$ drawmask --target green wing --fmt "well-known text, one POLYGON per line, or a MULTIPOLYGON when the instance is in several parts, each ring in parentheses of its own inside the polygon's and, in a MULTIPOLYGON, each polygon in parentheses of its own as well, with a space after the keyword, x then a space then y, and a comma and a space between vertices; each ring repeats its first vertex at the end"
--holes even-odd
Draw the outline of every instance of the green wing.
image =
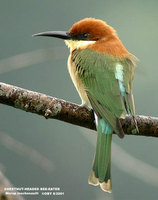
POLYGON ((102 54, 92 50, 85 49, 83 50, 75 50, 72 56, 72 60, 75 64, 78 75, 85 87, 86 92, 90 102, 94 110, 97 115, 102 117, 105 121, 109 123, 115 132, 121 137, 123 137, 123 131, 120 124, 119 118, 125 118, 126 113, 130 113, 134 116, 134 105, 131 90, 133 75, 133 65, 129 58, 125 59, 120 59, 114 58, 106 54, 102 54), (117 62, 122 65, 124 70, 123 74, 127 75, 123 77, 124 81, 125 94, 124 99, 121 93, 119 85, 119 80, 115 78, 116 66, 117 62))

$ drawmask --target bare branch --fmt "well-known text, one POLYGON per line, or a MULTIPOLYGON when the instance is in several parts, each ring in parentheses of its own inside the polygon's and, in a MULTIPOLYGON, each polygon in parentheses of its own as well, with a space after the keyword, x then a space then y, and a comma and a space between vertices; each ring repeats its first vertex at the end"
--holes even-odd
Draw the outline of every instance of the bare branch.
MULTIPOLYGON (((0 103, 4 104, 29 112, 41 115, 48 119, 51 118, 60 120, 76 125, 91 129, 96 130, 94 122, 93 112, 83 107, 63 100, 48 96, 47 95, 28 90, 11 85, 0 82, 0 103)), ((138 115, 136 118, 138 125, 139 129, 139 133, 135 133, 133 130, 135 129, 133 121, 129 115, 124 119, 121 120, 122 126, 125 134, 130 135, 138 135, 147 136, 158 137, 158 118, 154 117, 145 116, 138 115)))

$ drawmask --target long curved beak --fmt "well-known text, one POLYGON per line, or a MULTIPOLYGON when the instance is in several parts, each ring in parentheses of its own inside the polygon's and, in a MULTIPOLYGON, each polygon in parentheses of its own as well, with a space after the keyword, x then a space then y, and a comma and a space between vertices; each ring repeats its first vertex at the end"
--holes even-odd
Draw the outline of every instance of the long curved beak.
POLYGON ((54 37, 67 40, 71 39, 71 36, 68 32, 64 31, 46 31, 48 32, 43 32, 32 35, 33 37, 36 36, 41 36, 54 37))

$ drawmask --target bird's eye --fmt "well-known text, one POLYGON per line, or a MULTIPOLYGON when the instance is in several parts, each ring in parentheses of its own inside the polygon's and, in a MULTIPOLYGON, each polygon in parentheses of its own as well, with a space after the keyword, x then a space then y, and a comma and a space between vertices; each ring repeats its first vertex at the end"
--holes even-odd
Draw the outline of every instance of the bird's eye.
POLYGON ((84 39, 87 39, 88 38, 88 34, 87 33, 83 33, 83 35, 82 35, 84 39))

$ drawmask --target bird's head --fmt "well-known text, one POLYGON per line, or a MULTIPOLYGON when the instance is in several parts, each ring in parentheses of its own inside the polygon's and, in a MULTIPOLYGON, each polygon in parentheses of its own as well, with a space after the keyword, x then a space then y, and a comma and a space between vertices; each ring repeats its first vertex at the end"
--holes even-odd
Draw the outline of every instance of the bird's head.
POLYGON ((102 40, 104 41, 116 35, 116 31, 110 26, 106 24, 107 23, 103 21, 98 19, 90 18, 86 18, 76 23, 70 28, 69 33, 69 34, 73 36, 71 37, 77 40, 95 41, 102 40))
POLYGON ((103 21, 98 19, 90 18, 86 18, 84 19, 83 19, 74 24, 73 25, 69 30, 70 31, 52 31, 44 32, 33 35, 34 36, 43 36, 54 37, 66 40, 66 44, 72 49, 77 48, 90 44, 94 43, 98 41, 105 41, 117 36, 116 33, 116 31, 110 26, 106 24, 107 23, 103 21))

